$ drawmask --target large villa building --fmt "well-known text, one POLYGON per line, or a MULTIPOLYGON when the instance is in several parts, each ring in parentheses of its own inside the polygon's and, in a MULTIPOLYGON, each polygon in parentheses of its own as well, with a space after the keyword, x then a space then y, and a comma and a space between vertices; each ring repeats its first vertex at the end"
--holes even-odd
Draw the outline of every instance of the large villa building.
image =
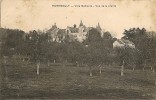
MULTIPOLYGON (((64 40, 66 36, 69 36, 70 41, 72 41, 76 40, 80 42, 81 42, 86 39, 86 34, 94 27, 87 27, 83 24, 82 20, 77 28, 77 26, 75 23, 72 27, 68 26, 67 27, 66 29, 59 29, 56 24, 55 22, 54 25, 48 30, 49 38, 50 40, 48 41, 53 41, 60 42, 64 40)), ((99 22, 97 26, 96 27, 96 28, 101 34, 102 36, 103 34, 103 32, 101 28, 99 22)))

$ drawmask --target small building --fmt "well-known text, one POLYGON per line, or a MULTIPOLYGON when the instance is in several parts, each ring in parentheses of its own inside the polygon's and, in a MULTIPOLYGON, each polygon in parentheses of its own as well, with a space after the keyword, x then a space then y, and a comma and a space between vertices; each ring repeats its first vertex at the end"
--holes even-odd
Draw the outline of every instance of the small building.
POLYGON ((131 48, 135 48, 135 44, 132 42, 128 40, 124 39, 117 39, 113 44, 113 48, 123 48, 127 47, 131 48))

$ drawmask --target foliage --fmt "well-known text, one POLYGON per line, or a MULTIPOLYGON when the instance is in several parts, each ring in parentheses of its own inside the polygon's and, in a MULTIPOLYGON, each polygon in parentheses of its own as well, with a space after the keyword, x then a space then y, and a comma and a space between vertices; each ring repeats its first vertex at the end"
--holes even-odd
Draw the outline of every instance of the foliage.
POLYGON ((131 63, 139 65, 144 64, 145 61, 148 61, 150 63, 155 61, 156 57, 155 50, 156 52, 156 45, 155 47, 156 39, 155 32, 151 32, 147 31, 143 28, 144 29, 137 28, 133 28, 124 31, 124 37, 121 37, 127 39, 131 41, 135 44, 136 49, 131 49, 127 48, 123 50, 116 50, 118 49, 113 50, 113 42, 117 39, 112 37, 110 32, 104 32, 102 36, 96 28, 93 28, 87 32, 86 40, 85 40, 81 43, 75 40, 76 41, 70 41, 70 37, 67 35, 61 36, 65 33, 60 33, 64 31, 59 31, 59 33, 57 37, 59 38, 61 42, 53 41, 49 41, 49 33, 34 30, 27 33, 21 30, 11 29, 5 29, 1 28, 0 30, 1 34, 0 41, 1 39, 1 51, 4 57, 5 56, 9 56, 16 55, 27 56, 31 58, 31 59, 35 61, 39 60, 44 59, 52 61, 56 60, 58 62, 65 62, 65 61, 73 63, 77 62, 86 64, 91 65, 97 65, 105 63, 106 64, 110 64, 114 62, 122 62, 117 60, 125 59, 129 65, 131 63), (119 53, 116 55, 115 51, 119 53))
POLYGON ((137 57, 135 58, 138 58, 137 61, 139 65, 140 65, 144 64, 147 60, 149 61, 154 60, 154 61, 151 62, 154 62, 155 60, 156 59, 155 50, 156 52, 156 47, 155 45, 156 41, 156 37, 155 33, 156 34, 155 32, 151 32, 147 31, 146 30, 145 28, 139 29, 141 28, 132 28, 128 30, 125 30, 124 32, 124 36, 123 38, 129 39, 131 41, 135 44, 136 48, 138 51, 137 57))

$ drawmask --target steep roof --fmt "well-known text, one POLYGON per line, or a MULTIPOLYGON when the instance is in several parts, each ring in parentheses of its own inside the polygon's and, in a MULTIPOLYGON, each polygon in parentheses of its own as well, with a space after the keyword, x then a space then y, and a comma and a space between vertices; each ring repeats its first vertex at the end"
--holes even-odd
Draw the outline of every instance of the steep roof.
POLYGON ((134 48, 135 48, 135 47, 134 43, 128 40, 124 39, 117 39, 116 42, 113 43, 113 47, 126 48, 124 47, 134 48), (115 43, 118 42, 118 44, 115 43))
POLYGON ((81 21, 79 26, 84 26, 82 20, 81 21))
POLYGON ((130 44, 134 45, 134 43, 128 40, 124 39, 117 39, 116 41, 121 44, 125 44, 126 45, 130 44))
POLYGON ((122 39, 123 42, 127 44, 133 44, 134 46, 134 43, 128 40, 124 39, 122 39))
POLYGON ((72 34, 73 33, 78 33, 78 28, 70 27, 68 27, 72 34))
POLYGON ((124 44, 122 40, 121 42, 121 39, 117 39, 116 41, 121 44, 124 44))
POLYGON ((58 32, 58 34, 62 34, 66 32, 66 29, 59 29, 58 32))
POLYGON ((102 30, 100 25, 98 21, 98 26, 97 24, 96 28, 101 31, 102 30))
POLYGON ((55 22, 53 26, 52 24, 52 27, 47 31, 54 31, 52 30, 57 29, 57 26, 55 22))

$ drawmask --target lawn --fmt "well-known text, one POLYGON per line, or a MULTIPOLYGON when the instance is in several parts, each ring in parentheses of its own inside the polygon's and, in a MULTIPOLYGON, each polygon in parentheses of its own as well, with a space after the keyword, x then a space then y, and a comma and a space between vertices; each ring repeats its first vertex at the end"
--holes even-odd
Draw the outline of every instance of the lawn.
POLYGON ((113 66, 103 66, 101 75, 99 72, 99 69, 95 67, 93 69, 93 75, 91 78, 89 75, 89 68, 87 67, 65 66, 56 65, 52 65, 48 67, 47 64, 41 64, 40 71, 40 75, 36 75, 36 65, 32 63, 26 64, 22 62, 18 63, 13 62, 15 63, 9 63, 6 65, 7 71, 8 80, 7 84, 7 88, 1 91, 2 94, 4 98, 17 99, 36 99, 34 98, 43 99, 156 99, 154 93, 156 93, 156 86, 154 85, 154 81, 156 78, 156 74, 149 70, 143 71, 140 69, 133 71, 130 69, 126 69, 124 75, 125 76, 120 76, 120 68, 121 67, 112 65, 113 66))

